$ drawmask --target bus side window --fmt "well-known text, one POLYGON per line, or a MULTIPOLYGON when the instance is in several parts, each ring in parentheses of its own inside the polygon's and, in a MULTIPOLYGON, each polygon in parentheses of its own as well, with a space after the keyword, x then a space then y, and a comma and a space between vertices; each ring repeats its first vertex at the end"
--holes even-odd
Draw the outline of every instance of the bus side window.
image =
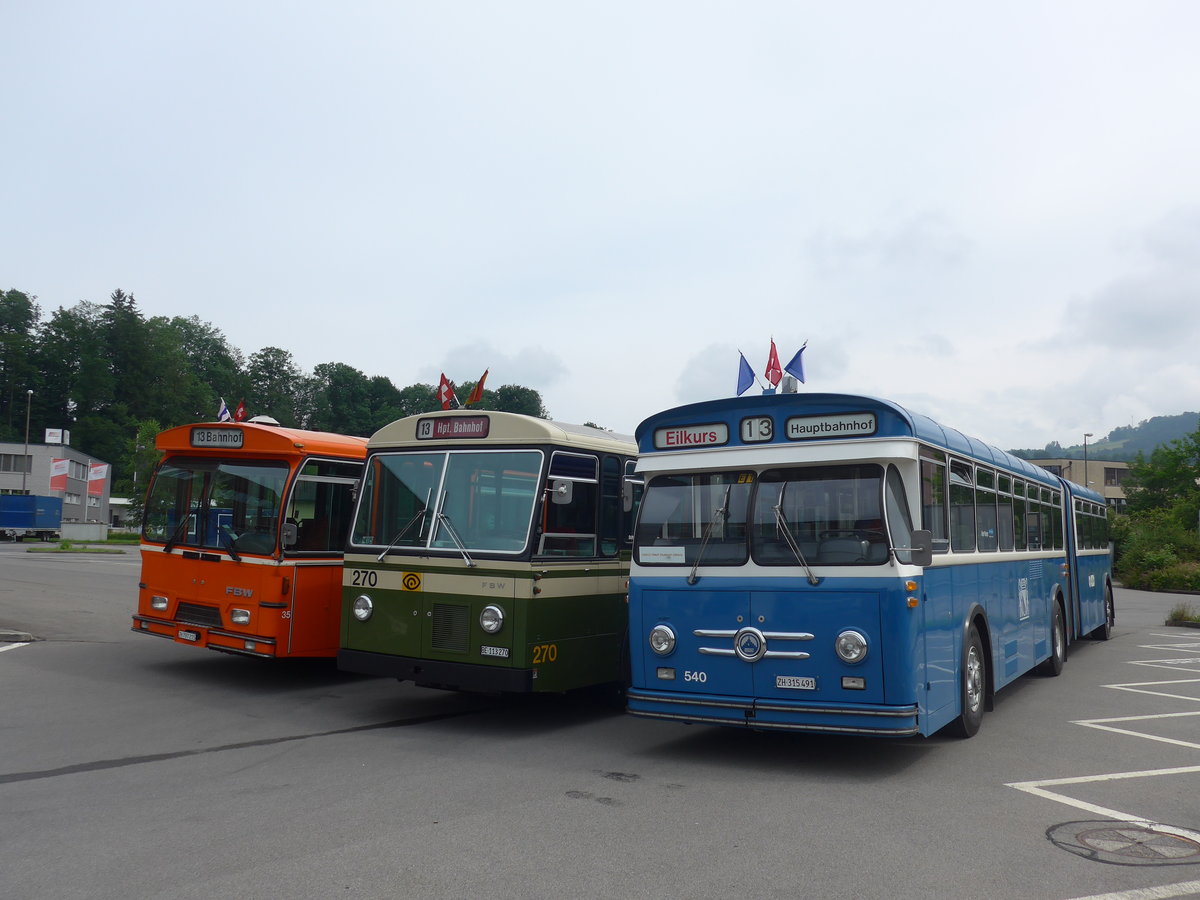
POLYGON ((923 527, 932 534, 934 552, 945 552, 949 549, 948 512, 946 500, 946 470, 945 465, 926 459, 921 459, 921 498, 923 527))

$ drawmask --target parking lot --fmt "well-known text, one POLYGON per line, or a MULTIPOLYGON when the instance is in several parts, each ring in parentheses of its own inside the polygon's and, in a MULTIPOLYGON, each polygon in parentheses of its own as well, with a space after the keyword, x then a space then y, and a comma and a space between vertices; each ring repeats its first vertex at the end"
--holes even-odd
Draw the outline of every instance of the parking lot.
POLYGON ((136 550, 113 556, 29 554, 10 544, 0 548, 0 628, 31 633, 32 643, 0 643, 0 889, 12 897, 692 897, 823 897, 1157 898, 1200 895, 1200 631, 1161 625, 1180 597, 1118 590, 1114 640, 1076 643, 1060 678, 1026 677, 1000 694, 977 737, 886 740, 756 733, 633 719, 599 695, 501 698, 446 693, 338 673, 329 662, 263 662, 197 650, 129 631, 139 569, 136 550))

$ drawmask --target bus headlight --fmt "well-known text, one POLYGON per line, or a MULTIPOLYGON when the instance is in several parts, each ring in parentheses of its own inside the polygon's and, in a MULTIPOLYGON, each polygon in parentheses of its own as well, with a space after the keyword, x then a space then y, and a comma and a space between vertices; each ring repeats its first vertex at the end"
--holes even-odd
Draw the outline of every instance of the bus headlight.
POLYGON ((840 633, 835 640, 835 650, 839 658, 850 664, 858 663, 866 658, 868 650, 867 640, 860 632, 853 630, 847 630, 840 633))
POLYGON ((353 600, 352 609, 353 614, 358 621, 364 622, 370 619, 373 613, 373 603, 370 597, 366 595, 360 595, 353 600))
POLYGON ((151 605, 152 609, 159 611, 165 611, 168 606, 168 598, 160 595, 152 595, 151 605))
POLYGON ((495 634, 502 628, 504 620, 504 613, 502 609, 495 605, 488 605, 480 612, 479 623, 481 628, 488 634, 495 634))
POLYGON ((666 656, 673 652, 676 642, 676 636, 672 629, 664 624, 658 624, 651 630, 649 637, 649 645, 654 653, 661 656, 666 656))
POLYGON ((231 610, 230 618, 232 623, 238 625, 250 625, 251 614, 248 609, 235 608, 231 610))

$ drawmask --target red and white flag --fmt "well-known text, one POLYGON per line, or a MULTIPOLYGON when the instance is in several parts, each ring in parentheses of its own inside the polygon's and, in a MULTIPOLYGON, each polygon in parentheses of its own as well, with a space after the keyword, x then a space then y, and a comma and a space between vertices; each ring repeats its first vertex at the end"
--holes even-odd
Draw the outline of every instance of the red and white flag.
POLYGON ((51 462, 49 484, 49 490, 54 491, 66 491, 69 472, 69 460, 65 459, 52 458, 51 462))
POLYGON ((778 385, 782 378, 782 369, 779 360, 775 343, 772 338, 770 345, 770 351, 765 374, 767 381, 774 387, 778 385))
POLYGON ((442 372, 438 389, 437 396, 443 410, 448 410, 458 406, 458 402, 452 384, 442 372))
POLYGON ((109 468, 108 464, 94 463, 89 465, 88 488, 88 495, 103 495, 104 490, 104 486, 108 476, 109 468))
POLYGON ((244 400, 240 401, 233 414, 233 420, 237 422, 245 421, 247 417, 247 413, 244 400))

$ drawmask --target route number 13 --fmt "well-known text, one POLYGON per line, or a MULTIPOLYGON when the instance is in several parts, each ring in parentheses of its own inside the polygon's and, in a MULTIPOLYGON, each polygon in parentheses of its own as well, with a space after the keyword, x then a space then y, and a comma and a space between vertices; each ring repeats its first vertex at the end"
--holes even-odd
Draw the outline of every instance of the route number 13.
POLYGON ((764 416, 759 417, 749 417, 742 419, 740 430, 741 440, 745 443, 764 442, 771 441, 774 435, 772 418, 764 416))

